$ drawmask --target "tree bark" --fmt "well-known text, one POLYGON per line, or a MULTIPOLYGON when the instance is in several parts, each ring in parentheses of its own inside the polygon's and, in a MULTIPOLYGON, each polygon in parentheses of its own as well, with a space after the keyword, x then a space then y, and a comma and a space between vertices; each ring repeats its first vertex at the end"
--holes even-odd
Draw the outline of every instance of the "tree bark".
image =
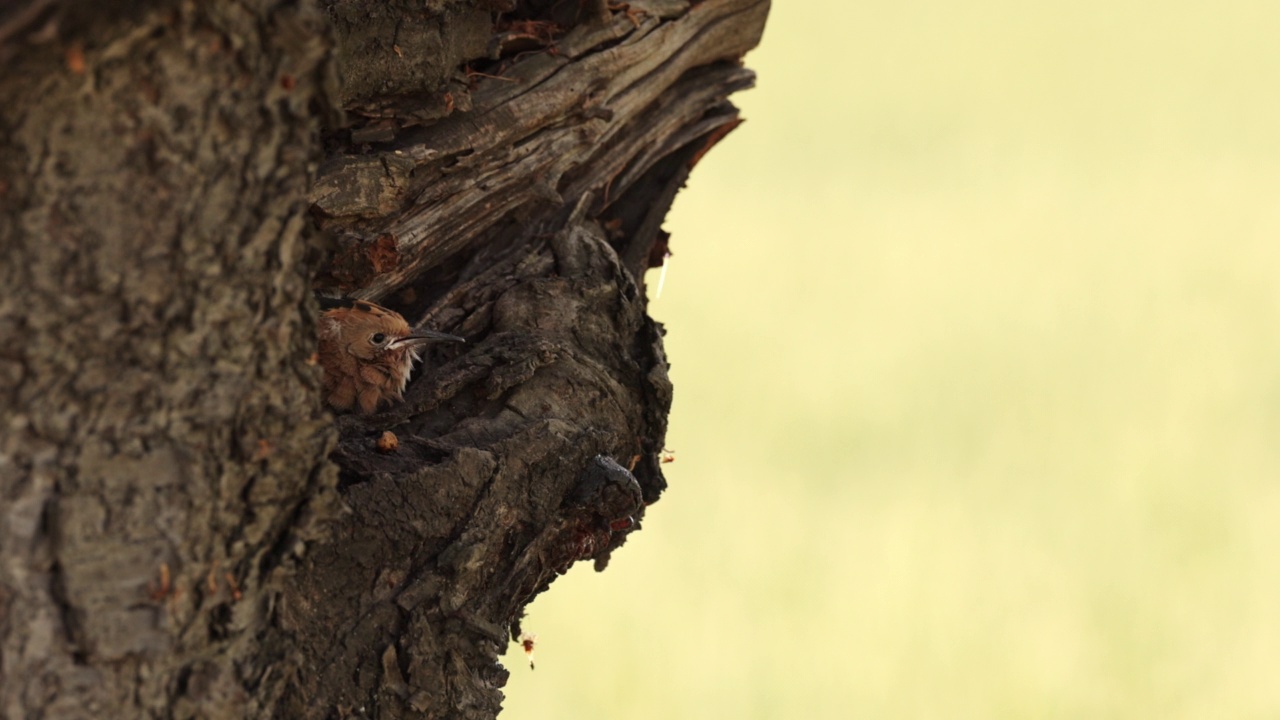
POLYGON ((619 6, 595 1, 482 0, 152 3, 110 6, 25 0, 0 9, 0 278, 0 701, 5 717, 494 718, 506 675, 499 662, 527 604, 579 559, 603 566, 666 487, 659 464, 671 395, 659 325, 647 316, 642 272, 661 263, 668 242, 660 222, 694 163, 739 121, 726 97, 754 80, 738 59, 758 41, 769 5, 764 0, 663 0, 619 6), (463 335, 467 345, 434 348, 400 403, 375 416, 332 415, 322 406, 314 357, 317 299, 370 298, 402 312, 414 325, 463 335))

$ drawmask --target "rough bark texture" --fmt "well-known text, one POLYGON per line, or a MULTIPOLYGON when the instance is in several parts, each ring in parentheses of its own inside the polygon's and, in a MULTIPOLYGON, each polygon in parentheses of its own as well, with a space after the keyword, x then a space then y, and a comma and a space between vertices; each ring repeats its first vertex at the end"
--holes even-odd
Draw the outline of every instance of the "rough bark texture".
POLYGON ((659 326, 648 318, 641 277, 667 250, 661 221, 694 162, 739 121, 725 96, 753 82, 737 60, 758 41, 769 3, 758 0, 659 0, 622 7, 596 1, 453 0, 122 4, 119 8, 27 0, 0 9, 0 348, 0 703, 5 717, 493 718, 506 675, 498 663, 527 603, 580 558, 602 567, 665 487, 659 460, 671 396, 659 326), (326 300, 369 297, 402 311, 411 323, 466 336, 468 345, 434 348, 401 403, 376 416, 330 416, 318 401, 313 291, 326 300))

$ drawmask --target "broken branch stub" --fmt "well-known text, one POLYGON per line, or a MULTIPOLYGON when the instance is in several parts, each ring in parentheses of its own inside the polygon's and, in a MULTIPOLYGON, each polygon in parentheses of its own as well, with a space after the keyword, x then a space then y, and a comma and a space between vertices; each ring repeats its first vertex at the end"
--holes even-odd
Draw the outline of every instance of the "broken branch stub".
MULTIPOLYGON (((315 670, 293 680, 281 709, 301 717, 324 717, 325 707, 375 703, 385 717, 490 717, 499 710, 506 673, 496 661, 515 637, 526 605, 580 559, 603 567, 667 486, 660 465, 672 394, 659 324, 648 317, 642 272, 667 251, 662 221, 692 166, 740 120, 727 95, 751 85, 755 76, 738 61, 759 39, 770 3, 757 0, 655 0, 612 12, 610 3, 546 3, 546 18, 523 1, 498 16, 488 57, 459 57, 466 65, 439 85, 437 99, 359 96, 355 127, 333 134, 315 186, 313 214, 335 238, 336 248, 316 287, 322 294, 372 299, 402 312, 412 325, 462 336, 468 343, 428 346, 425 372, 413 377, 401 402, 376 415, 338 417, 340 488, 351 512, 338 520, 332 538, 310 547, 295 583, 280 598, 281 627, 315 670)), ((429 37, 419 28, 404 37, 429 37)))
MULTIPOLYGON (((733 92, 751 86, 755 75, 738 64, 742 55, 757 44, 770 3, 738 0, 707 0, 697 3, 631 3, 643 19, 637 26, 622 12, 603 24, 585 23, 573 28, 550 49, 503 60, 493 72, 476 76, 469 109, 428 123, 404 120, 389 142, 355 144, 331 155, 320 169, 312 199, 323 228, 370 243, 380 237, 394 237, 400 261, 394 267, 353 277, 345 267, 322 275, 321 292, 373 299, 384 298, 458 255, 554 218, 557 212, 589 192, 597 198, 590 214, 606 219, 637 215, 632 191, 651 201, 655 193, 636 187, 654 167, 691 146, 695 157, 707 139, 738 122, 737 112, 725 99, 733 92)), ((622 224, 613 243, 622 254, 645 257, 657 234, 656 229, 622 224)))

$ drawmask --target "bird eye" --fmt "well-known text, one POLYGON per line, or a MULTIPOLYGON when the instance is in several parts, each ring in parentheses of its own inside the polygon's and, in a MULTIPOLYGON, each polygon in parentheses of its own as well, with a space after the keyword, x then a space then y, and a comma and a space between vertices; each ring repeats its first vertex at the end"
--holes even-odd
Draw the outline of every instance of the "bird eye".
POLYGON ((383 344, 386 340, 386 334, 379 332, 372 335, 371 340, 373 344, 378 345, 383 344))

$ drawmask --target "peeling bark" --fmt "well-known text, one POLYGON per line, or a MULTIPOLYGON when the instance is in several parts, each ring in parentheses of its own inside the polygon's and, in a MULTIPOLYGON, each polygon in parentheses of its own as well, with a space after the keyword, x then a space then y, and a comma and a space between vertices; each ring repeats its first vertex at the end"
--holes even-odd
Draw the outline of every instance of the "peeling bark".
POLYGON ((658 0, 630 4, 481 0, 177 3, 115 6, 27 1, 0 14, 0 251, 0 704, 6 717, 495 717, 506 673, 496 661, 518 630, 523 608, 579 559, 603 566, 665 489, 659 461, 671 397, 659 326, 647 316, 642 272, 661 263, 667 240, 660 223, 692 166, 740 120, 725 97, 753 81, 737 60, 759 40, 769 3, 749 0, 658 0), (327 302, 368 297, 401 311, 412 323, 465 336, 468 345, 434 347, 400 403, 375 416, 331 415, 320 405, 314 349, 315 291, 327 302))

